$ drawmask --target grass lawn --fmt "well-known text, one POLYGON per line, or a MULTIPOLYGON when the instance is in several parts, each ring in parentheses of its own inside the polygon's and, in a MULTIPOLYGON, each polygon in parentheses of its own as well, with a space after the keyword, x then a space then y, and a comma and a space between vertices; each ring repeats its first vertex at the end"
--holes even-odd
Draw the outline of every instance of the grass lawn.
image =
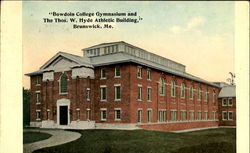
POLYGON ((47 139, 53 135, 51 135, 46 133, 36 132, 23 132, 23 144, 31 143, 34 142, 43 140, 47 139))
POLYGON ((48 148, 46 148, 35 151, 35 153, 236 153, 236 129, 222 128, 214 129, 198 131, 194 132, 182 133, 176 133, 164 132, 141 130, 126 131, 120 130, 75 130, 82 134, 81 138, 72 142, 65 144, 48 148))

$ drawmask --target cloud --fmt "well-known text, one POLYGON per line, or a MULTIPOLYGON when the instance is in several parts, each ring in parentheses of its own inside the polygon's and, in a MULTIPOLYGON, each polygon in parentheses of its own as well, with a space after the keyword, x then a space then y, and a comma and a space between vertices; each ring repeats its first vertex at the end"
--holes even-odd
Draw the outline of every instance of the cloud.
POLYGON ((199 31, 196 28, 204 24, 205 22, 205 18, 200 16, 196 17, 191 18, 187 23, 186 26, 182 27, 178 26, 174 26, 169 29, 172 33, 177 34, 178 34, 191 31, 199 31))

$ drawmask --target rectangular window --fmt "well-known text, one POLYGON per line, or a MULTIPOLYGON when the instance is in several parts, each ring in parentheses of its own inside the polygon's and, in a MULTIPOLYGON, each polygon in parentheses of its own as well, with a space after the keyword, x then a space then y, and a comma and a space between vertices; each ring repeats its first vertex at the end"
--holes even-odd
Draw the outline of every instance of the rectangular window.
POLYGON ((233 112, 228 112, 228 120, 233 120, 233 112))
POLYGON ((189 120, 193 121, 194 119, 194 112, 192 110, 190 113, 189 111, 190 119, 189 120))
POLYGON ((142 86, 138 86, 137 90, 138 88, 137 93, 137 100, 141 101, 142 99, 142 86))
POLYGON ((177 111, 171 111, 171 121, 176 121, 177 119, 177 111))
POLYGON ((121 100, 121 86, 119 85, 115 85, 115 100, 121 100))
POLYGON ((208 112, 204 112, 205 118, 205 120, 208 120, 208 112))
POLYGON ((51 110, 47 109, 47 118, 49 121, 50 117, 50 111, 51 110))
POLYGON ((101 101, 106 101, 107 99, 107 90, 106 92, 107 88, 108 87, 101 87, 101 101))
POLYGON ((121 77, 121 71, 120 66, 116 66, 115 69, 115 77, 121 77))
POLYGON ((224 111, 222 113, 222 120, 227 120, 227 113, 228 112, 224 111))
POLYGON ((202 120, 202 112, 198 112, 198 120, 202 120))
POLYGON ((147 101, 151 101, 152 89, 153 88, 149 87, 147 89, 147 101))
POLYGON ((151 80, 151 70, 148 69, 147 72, 147 80, 151 80))
POLYGON ((107 110, 105 109, 101 109, 101 121, 106 121, 107 119, 107 110))
POLYGON ((36 104, 40 104, 41 102, 41 93, 39 92, 37 93, 36 94, 36 104))
POLYGON ((115 109, 115 120, 119 120, 117 121, 121 120, 121 109, 115 109))
POLYGON ((150 109, 148 110, 147 111, 147 120, 149 124, 152 120, 152 110, 150 109))
POLYGON ((233 100, 234 99, 230 98, 228 100, 228 106, 233 106, 233 100))
POLYGON ((198 93, 197 100, 200 101, 201 99, 201 93, 202 95, 201 91, 202 92, 200 88, 198 88, 198 92, 197 95, 198 93))
POLYGON ((36 110, 36 120, 41 120, 41 110, 36 110))
POLYGON ((222 100, 222 106, 227 106, 227 100, 228 99, 224 98, 222 100))
POLYGON ((77 116, 77 120, 80 120, 80 109, 76 109, 77 116))
POLYGON ((90 88, 87 88, 86 91, 86 98, 88 102, 90 99, 90 88))
POLYGON ((165 122, 166 120, 166 110, 159 110, 158 113, 158 122, 165 122))
POLYGON ((86 120, 90 120, 90 109, 87 109, 86 112, 86 120))
POLYGON ((140 123, 142 122, 142 110, 138 110, 137 115, 138 119, 137 117, 137 122, 140 123))
POLYGON ((216 120, 216 112, 213 112, 213 120, 216 120))
POLYGON ((103 67, 103 69, 101 69, 101 79, 106 79, 106 71, 103 67))
POLYGON ((181 111, 181 119, 182 121, 186 121, 186 111, 181 111))
POLYGON ((142 68, 138 66, 137 69, 137 78, 140 78, 141 80, 142 76, 142 68))
POLYGON ((208 102, 208 90, 206 88, 204 91, 204 101, 207 102, 208 102))
POLYGON ((37 76, 36 79, 36 85, 41 85, 42 77, 41 76, 37 76))
POLYGON ((216 99, 216 94, 214 90, 213 92, 213 103, 215 103, 216 99))

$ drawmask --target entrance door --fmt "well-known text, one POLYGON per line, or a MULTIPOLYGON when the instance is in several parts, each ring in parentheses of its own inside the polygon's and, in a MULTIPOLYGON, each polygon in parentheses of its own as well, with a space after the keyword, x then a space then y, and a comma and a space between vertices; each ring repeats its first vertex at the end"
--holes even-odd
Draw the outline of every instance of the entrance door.
POLYGON ((67 125, 68 123, 68 106, 60 106, 60 125, 67 125))

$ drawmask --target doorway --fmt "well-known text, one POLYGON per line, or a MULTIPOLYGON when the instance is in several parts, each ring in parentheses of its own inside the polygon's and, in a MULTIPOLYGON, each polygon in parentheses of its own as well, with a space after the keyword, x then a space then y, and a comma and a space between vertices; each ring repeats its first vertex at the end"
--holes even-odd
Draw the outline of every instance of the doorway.
POLYGON ((68 106, 60 106, 60 125, 67 125, 68 123, 68 106))

